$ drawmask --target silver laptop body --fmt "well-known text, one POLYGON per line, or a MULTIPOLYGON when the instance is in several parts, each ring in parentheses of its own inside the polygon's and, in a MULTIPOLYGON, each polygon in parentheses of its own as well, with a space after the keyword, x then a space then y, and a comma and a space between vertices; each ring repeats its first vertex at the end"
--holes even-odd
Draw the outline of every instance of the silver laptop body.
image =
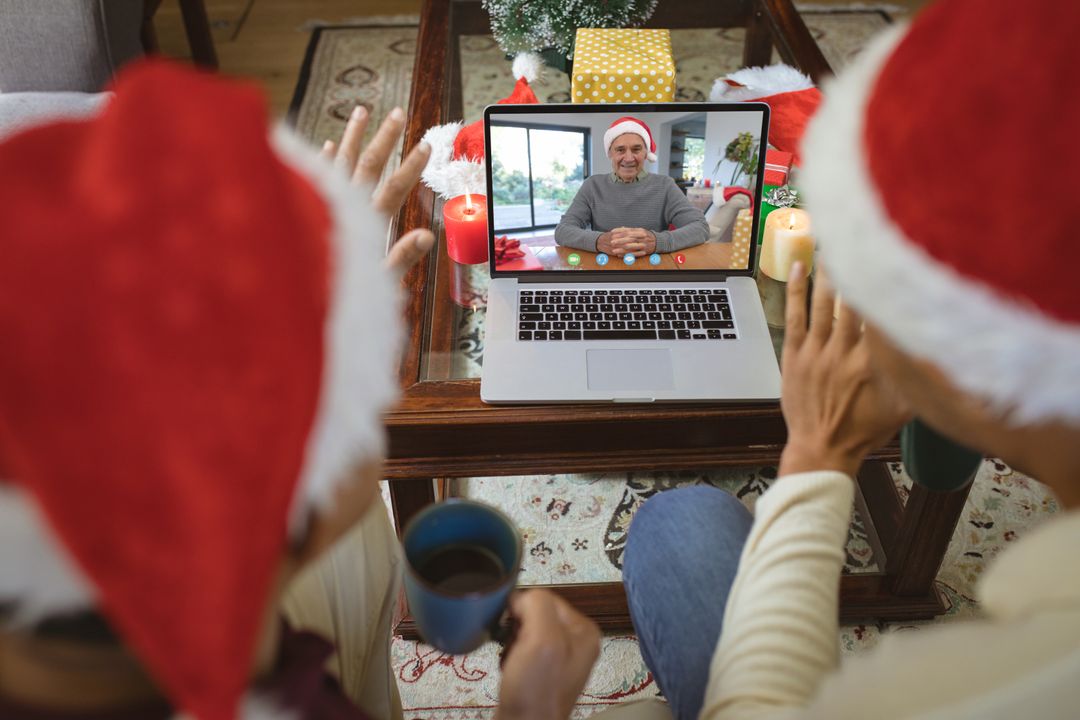
MULTIPOLYGON (((758 221, 768 122, 768 107, 760 103, 627 105, 493 105, 485 110, 488 206, 490 282, 480 398, 489 403, 712 401, 746 402, 778 399, 780 391, 779 367, 753 275, 756 266, 758 221), (496 195, 506 193, 493 185, 493 164, 499 163, 496 183, 507 176, 505 166, 521 153, 518 147, 500 160, 499 136, 493 141, 492 127, 525 128, 530 154, 529 180, 533 183, 534 155, 544 153, 545 128, 585 128, 586 162, 595 158, 598 172, 611 172, 610 160, 599 154, 604 145, 595 143, 591 159, 587 147, 608 123, 626 115, 654 121, 658 159, 664 168, 676 155, 660 152, 674 133, 680 133, 679 117, 692 134, 703 116, 708 123, 704 136, 705 164, 725 151, 726 146, 709 148, 713 125, 735 122, 731 113, 741 113, 741 122, 756 125, 759 150, 752 215, 754 219, 746 267, 693 270, 560 270, 508 269, 496 262, 495 238, 513 234, 499 230, 521 206, 497 207, 496 195)), ((530 195, 530 230, 521 234, 523 244, 535 239, 541 201, 530 195)), ((543 248, 532 254, 552 256, 556 249, 543 248)), ((614 257, 604 264, 618 267, 614 257)), ((732 171, 718 164, 726 176, 732 171)))

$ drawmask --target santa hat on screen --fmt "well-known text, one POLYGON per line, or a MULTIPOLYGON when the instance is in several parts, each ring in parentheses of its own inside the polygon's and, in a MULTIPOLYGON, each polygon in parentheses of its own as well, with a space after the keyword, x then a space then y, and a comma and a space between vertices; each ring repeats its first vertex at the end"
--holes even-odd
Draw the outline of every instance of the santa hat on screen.
POLYGON ((752 208, 754 196, 752 192, 747 188, 739 186, 722 186, 718 185, 713 188, 712 201, 714 207, 721 207, 735 197, 745 197, 748 201, 748 207, 752 208))
POLYGON ((58 122, 24 131, 0 143, 0 348, 0 604, 14 606, 13 624, 25 627, 44 617, 97 607, 177 708, 203 720, 235 718, 247 687, 260 627, 288 538, 301 536, 309 517, 334 501, 335 487, 361 459, 382 452, 381 410, 395 397, 394 367, 398 336, 396 286, 381 270, 386 221, 340 172, 286 130, 268 131, 264 96, 253 87, 157 61, 133 65, 116 80, 114 99, 90 120, 58 122))
POLYGON ((1019 15, 1007 0, 946 0, 927 7, 911 25, 885 33, 826 89, 826 101, 807 132, 802 182, 821 246, 822 262, 846 300, 907 353, 931 361, 957 386, 1021 422, 1057 419, 1080 424, 1080 303, 1075 270, 1080 264, 1075 211, 1053 207, 1055 168, 1076 168, 1080 161, 1075 132, 1080 125, 1080 98, 1071 69, 1080 4, 1035 0, 1019 15), (963 73, 942 72, 960 66, 963 73))
POLYGON ((651 162, 657 162, 656 145, 649 127, 644 121, 630 116, 625 116, 614 121, 605 132, 604 137, 605 152, 610 151, 611 146, 615 139, 624 134, 633 134, 640 137, 648 150, 647 159, 651 162))
POLYGON ((770 106, 769 144, 781 151, 793 153, 795 164, 800 164, 799 144, 808 122, 821 102, 821 93, 813 84, 810 78, 792 67, 781 64, 766 67, 753 67, 741 69, 716 80, 709 98, 715 102, 735 102, 758 101, 766 103, 770 106))
MULTIPOLYGON (((432 147, 431 157, 422 175, 422 180, 438 194, 445 199, 468 193, 482 194, 486 192, 484 131, 483 120, 478 120, 466 126, 461 122, 450 123, 430 128, 422 138, 432 147)), ((543 61, 539 54, 526 52, 516 56, 511 67, 516 82, 512 93, 496 104, 536 104, 540 102, 529 84, 541 76, 543 61)))

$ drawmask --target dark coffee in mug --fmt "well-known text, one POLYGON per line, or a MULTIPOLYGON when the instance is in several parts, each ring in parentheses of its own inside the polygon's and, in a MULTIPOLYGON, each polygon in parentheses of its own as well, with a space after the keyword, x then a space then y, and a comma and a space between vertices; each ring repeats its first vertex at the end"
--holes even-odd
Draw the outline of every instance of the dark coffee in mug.
POLYGON ((419 575, 437 590, 449 594, 456 595, 487 591, 497 586, 506 577, 506 572, 498 556, 490 550, 482 546, 469 544, 455 544, 436 549, 419 563, 417 569, 419 575))
POLYGON ((510 519, 496 508, 462 498, 453 498, 425 507, 410 520, 402 535, 405 563, 404 581, 409 610, 422 637, 438 650, 450 654, 463 654, 471 652, 492 638, 517 581, 523 550, 521 536, 510 519))

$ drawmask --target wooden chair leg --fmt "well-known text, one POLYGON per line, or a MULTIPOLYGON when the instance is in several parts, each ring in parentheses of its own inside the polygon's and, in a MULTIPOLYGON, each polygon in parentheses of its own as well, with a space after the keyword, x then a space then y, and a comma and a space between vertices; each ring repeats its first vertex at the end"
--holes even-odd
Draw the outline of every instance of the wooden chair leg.
POLYGON ((143 51, 148 54, 157 54, 160 50, 155 29, 153 22, 153 18, 161 4, 162 0, 146 0, 144 7, 144 12, 140 35, 143 51))
POLYGON ((179 0, 185 30, 192 53, 192 58, 197 65, 207 68, 218 69, 218 62, 209 23, 204 0, 179 0))

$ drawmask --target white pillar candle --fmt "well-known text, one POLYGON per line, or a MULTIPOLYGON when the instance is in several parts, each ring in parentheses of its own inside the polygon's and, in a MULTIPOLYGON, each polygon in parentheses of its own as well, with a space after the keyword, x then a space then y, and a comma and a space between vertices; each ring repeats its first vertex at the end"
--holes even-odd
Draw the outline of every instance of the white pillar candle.
POLYGON ((787 282, 792 264, 797 261, 802 261, 807 272, 812 269, 815 243, 810 233, 810 217, 805 211, 795 208, 781 208, 772 212, 766 217, 759 264, 761 272, 774 279, 787 282))

